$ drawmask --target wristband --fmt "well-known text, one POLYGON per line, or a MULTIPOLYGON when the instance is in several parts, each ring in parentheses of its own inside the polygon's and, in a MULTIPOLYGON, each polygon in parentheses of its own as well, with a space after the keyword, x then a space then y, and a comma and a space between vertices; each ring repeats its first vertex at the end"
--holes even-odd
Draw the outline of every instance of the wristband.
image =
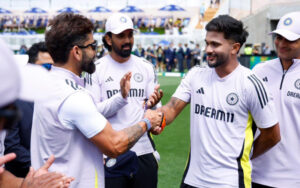
POLYGON ((166 119, 163 113, 162 116, 161 125, 160 125, 162 132, 165 127, 166 125, 166 119))
POLYGON ((140 120, 146 123, 147 127, 147 131, 149 131, 151 128, 151 124, 149 119, 147 118, 143 118, 145 119, 140 120))

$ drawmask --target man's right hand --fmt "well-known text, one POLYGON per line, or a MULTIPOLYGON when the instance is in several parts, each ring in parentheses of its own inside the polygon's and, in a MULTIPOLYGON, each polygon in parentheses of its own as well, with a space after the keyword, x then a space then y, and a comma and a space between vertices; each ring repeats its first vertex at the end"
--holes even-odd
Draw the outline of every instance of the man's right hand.
POLYGON ((123 98, 126 98, 128 95, 130 88, 130 81, 132 74, 133 73, 129 72, 125 74, 122 78, 120 82, 121 93, 123 98))
POLYGON ((151 129, 155 129, 153 128, 160 126, 162 121, 162 112, 159 112, 155 110, 147 110, 144 115, 144 118, 146 118, 150 121, 151 125, 151 129))
POLYGON ((41 168, 36 171, 31 167, 29 172, 25 178, 21 186, 21 188, 37 188, 41 187, 46 188, 67 188, 74 179, 73 177, 67 177, 64 175, 60 173, 54 172, 48 172, 48 170, 53 163, 55 159, 55 158, 52 154, 49 158, 41 168))

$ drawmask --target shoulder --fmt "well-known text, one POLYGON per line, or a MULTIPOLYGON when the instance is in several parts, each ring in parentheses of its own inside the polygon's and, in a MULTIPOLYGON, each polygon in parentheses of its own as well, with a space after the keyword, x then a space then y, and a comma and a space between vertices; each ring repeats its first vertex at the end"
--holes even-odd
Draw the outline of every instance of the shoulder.
POLYGON ((109 62, 110 60, 108 53, 107 55, 106 55, 95 61, 96 68, 97 67, 101 65, 103 65, 109 62))
POLYGON ((212 71, 212 69, 208 67, 202 67, 198 65, 196 65, 192 67, 186 74, 184 78, 187 77, 199 76, 203 76, 212 71))
POLYGON ((143 57, 139 57, 135 55, 132 54, 131 56, 132 60, 135 64, 137 66, 142 66, 150 70, 153 70, 154 67, 153 64, 144 58, 143 57))
POLYGON ((280 59, 278 58, 270 60, 262 62, 261 62, 256 65, 255 66, 252 70, 255 72, 266 72, 270 70, 271 69, 275 69, 273 68, 279 67, 281 66, 280 59))

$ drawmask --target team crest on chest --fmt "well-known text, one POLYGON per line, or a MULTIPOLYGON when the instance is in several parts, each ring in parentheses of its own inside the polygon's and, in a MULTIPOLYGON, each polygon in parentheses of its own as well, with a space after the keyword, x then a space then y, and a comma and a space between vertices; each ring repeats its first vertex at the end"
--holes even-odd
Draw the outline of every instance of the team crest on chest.
POLYGON ((238 103, 239 99, 238 95, 235 93, 231 93, 227 95, 226 100, 229 105, 234 105, 238 103))
POLYGON ((142 82, 143 80, 143 75, 139 73, 135 73, 133 77, 136 82, 142 82))
POLYGON ((297 79, 294 84, 295 87, 300 90, 300 79, 297 79))

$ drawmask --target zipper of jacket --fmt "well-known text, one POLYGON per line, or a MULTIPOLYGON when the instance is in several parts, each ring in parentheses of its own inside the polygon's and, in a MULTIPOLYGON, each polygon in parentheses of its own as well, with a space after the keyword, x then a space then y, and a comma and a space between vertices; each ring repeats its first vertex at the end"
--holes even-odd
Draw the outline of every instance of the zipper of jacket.
MULTIPOLYGON (((287 70, 284 70, 281 60, 280 61, 282 66, 283 72, 283 73, 280 85, 280 91, 282 88, 283 82, 287 71, 288 71, 293 64, 294 62, 292 64, 287 70)), ((292 59, 292 61, 293 61, 293 60, 292 59)))

